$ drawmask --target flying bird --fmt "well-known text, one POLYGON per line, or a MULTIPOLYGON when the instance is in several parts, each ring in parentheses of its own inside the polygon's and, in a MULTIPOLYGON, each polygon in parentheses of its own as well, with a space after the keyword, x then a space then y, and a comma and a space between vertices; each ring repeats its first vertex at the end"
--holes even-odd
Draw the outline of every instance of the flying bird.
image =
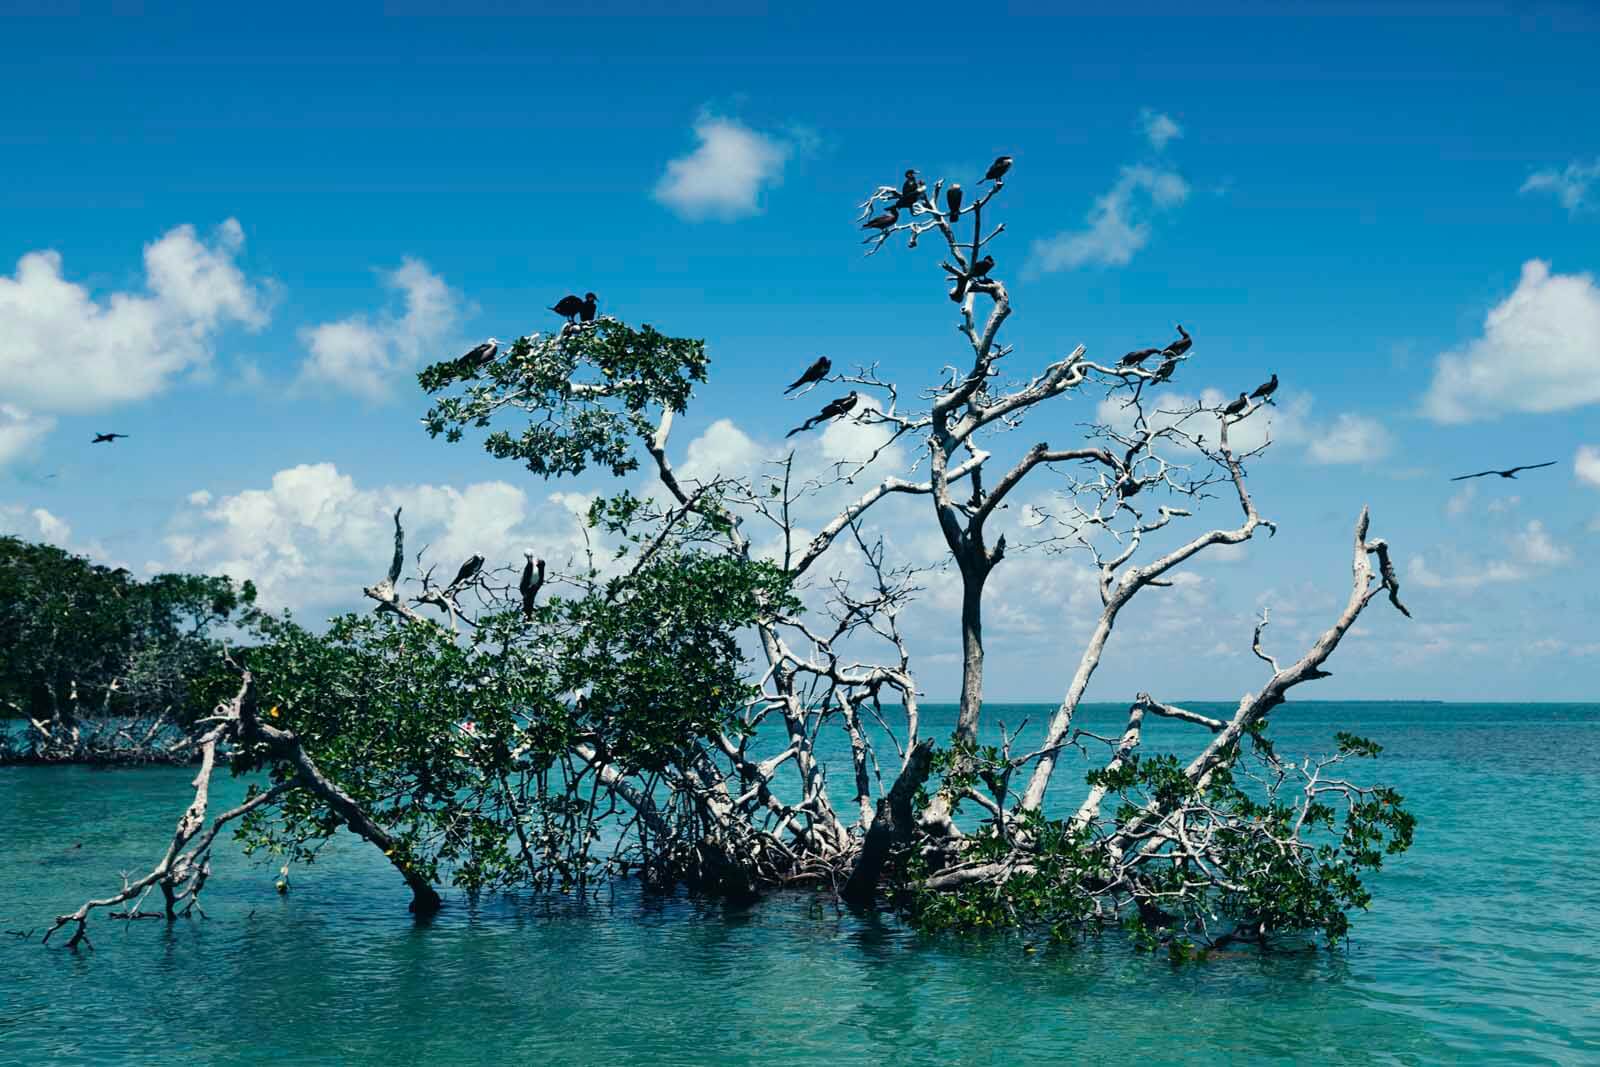
POLYGON ((887 211, 871 218, 862 224, 862 228, 876 229, 885 232, 897 222, 899 213, 897 207, 890 207, 887 211))
POLYGON ((948 210, 947 220, 953 224, 959 217, 963 195, 962 187, 958 184, 952 184, 946 192, 946 199, 948 210))
POLYGON ((585 322, 593 321, 596 313, 596 294, 589 291, 582 300, 574 295, 567 295, 560 299, 556 305, 552 306, 551 310, 564 317, 570 322, 577 318, 581 318, 585 322))
POLYGON ((1558 461, 1549 461, 1542 463, 1518 466, 1503 470, 1488 470, 1471 474, 1454 477, 1448 480, 1463 480, 1495 474, 1503 478, 1515 479, 1517 471, 1542 468, 1553 465, 1558 461))
POLYGON ((820 423, 847 414, 857 404, 858 396, 857 391, 851 391, 847 396, 836 399, 824 406, 820 413, 789 432, 785 437, 790 437, 807 430, 820 423))
POLYGON ((1181 336, 1180 340, 1172 342, 1163 350, 1163 354, 1178 357, 1187 352, 1192 345, 1192 338, 1180 324, 1176 324, 1176 329, 1181 336))
POLYGON ((1013 164, 1013 157, 1006 155, 1001 155, 991 164, 980 184, 984 181, 991 181, 1000 183, 1013 164))
POLYGON ((1249 407, 1249 398, 1246 393, 1241 392, 1236 400, 1232 401, 1226 406, 1222 410, 1223 415, 1237 415, 1249 407))
POLYGON ((475 347, 463 355, 458 362, 467 368, 477 368, 485 365, 494 360, 498 353, 498 340, 492 337, 475 347))
POLYGON ((799 378, 783 391, 787 394, 804 385, 821 381, 831 371, 831 360, 825 355, 820 357, 804 371, 799 378))
POLYGON ((525 552, 526 562, 519 584, 524 619, 531 618, 533 613, 535 598, 544 581, 546 563, 543 559, 535 559, 532 552, 525 552))
POLYGON ((100 433, 96 432, 91 443, 112 443, 115 439, 128 437, 130 435, 119 433, 100 433))
POLYGON ((1257 387, 1255 391, 1249 395, 1251 399, 1264 399, 1268 398, 1277 390, 1279 383, 1276 373, 1274 372, 1269 380, 1257 387))
POLYGON ((1161 352, 1160 348, 1149 348, 1130 352, 1120 358, 1118 365, 1122 367, 1138 366, 1146 359, 1161 352))
POLYGON ((463 563, 448 588, 454 589, 462 585, 477 575, 485 562, 485 558, 480 554, 475 554, 463 563))

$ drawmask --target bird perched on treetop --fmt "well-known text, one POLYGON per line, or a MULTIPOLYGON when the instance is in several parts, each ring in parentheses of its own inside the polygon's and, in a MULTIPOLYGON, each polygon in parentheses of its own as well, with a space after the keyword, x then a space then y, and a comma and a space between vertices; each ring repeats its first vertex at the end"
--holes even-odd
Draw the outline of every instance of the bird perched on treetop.
POLYGON ((1222 409, 1224 415, 1237 415, 1249 407, 1249 399, 1246 393, 1241 392, 1237 398, 1222 409))
POLYGON ((1278 387, 1278 377, 1274 371, 1269 380, 1256 388, 1254 392, 1250 394, 1251 399, 1264 399, 1268 398, 1275 392, 1278 387))
POLYGON ((566 295, 549 309, 571 321, 579 317, 585 322, 593 321, 597 307, 596 293, 588 292, 581 301, 576 295, 566 295))
POLYGON ((1172 342, 1163 350, 1163 354, 1173 356, 1180 356, 1187 352, 1192 345, 1192 338, 1180 324, 1176 324, 1176 329, 1181 336, 1180 340, 1172 342))
POLYGON ((475 554, 462 564, 448 588, 452 589, 460 586, 477 575, 485 562, 485 558, 480 554, 475 554))
POLYGON ((984 181, 1000 182, 1013 164, 1013 157, 1006 155, 1001 155, 991 164, 980 184, 984 181))
POLYGON ((498 353, 498 340, 491 337, 483 343, 475 347, 463 355, 458 362, 469 369, 474 369, 485 365, 494 360, 498 353))
POLYGON ((96 432, 91 443, 112 443, 115 439, 122 438, 126 438, 128 435, 120 433, 100 433, 96 432))
POLYGON ((862 224, 862 228, 868 228, 886 231, 898 221, 898 208, 890 207, 887 211, 871 218, 862 224))
POLYGON ((914 169, 907 169, 900 192, 892 207, 897 210, 912 207, 917 201, 921 186, 916 173, 914 169))
POLYGON ((991 255, 987 255, 974 263, 970 270, 958 280, 955 290, 950 294, 953 301, 959 302, 965 297, 967 288, 971 281, 985 278, 993 268, 995 261, 991 255))
POLYGON ((1169 356, 1163 360, 1152 379, 1153 384, 1169 380, 1178 363, 1177 359, 1169 356))
POLYGON ((1158 354, 1161 350, 1157 348, 1148 348, 1130 352, 1121 358, 1118 365, 1124 367, 1137 366, 1152 355, 1158 354))
POLYGON ((1495 474, 1503 478, 1516 479, 1516 472, 1531 469, 1537 469, 1553 465, 1558 461, 1549 461, 1542 463, 1527 465, 1523 465, 1503 470, 1488 470, 1472 474, 1454 477, 1449 480, 1463 480, 1495 474))
POLYGON ((526 563, 521 576, 519 587, 522 603, 523 618, 531 618, 533 613, 535 598, 544 581, 545 561, 541 559, 535 559, 532 551, 525 551, 526 563))
POLYGON ((851 391, 847 396, 836 399, 824 406, 820 413, 789 432, 785 437, 791 437, 799 433, 810 429, 819 423, 847 414, 857 404, 858 396, 857 391, 851 391))
POLYGON ((802 375, 788 387, 783 392, 788 393, 802 386, 820 381, 827 376, 831 369, 831 360, 825 355, 820 357, 804 371, 802 375))
POLYGON ((946 201, 948 209, 947 219, 952 224, 959 218, 963 196, 962 187, 957 183, 953 183, 946 192, 946 201))

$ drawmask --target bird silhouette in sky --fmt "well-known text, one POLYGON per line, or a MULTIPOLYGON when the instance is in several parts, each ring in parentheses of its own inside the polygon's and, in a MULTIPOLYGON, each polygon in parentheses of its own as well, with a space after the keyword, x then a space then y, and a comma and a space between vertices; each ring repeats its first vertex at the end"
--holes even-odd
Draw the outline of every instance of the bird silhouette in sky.
POLYGON ((100 433, 96 432, 91 443, 112 443, 115 439, 128 437, 130 435, 119 433, 100 433))
POLYGON ((820 357, 804 371, 802 375, 783 391, 788 393, 805 385, 821 381, 830 372, 832 364, 830 359, 825 355, 820 357))
POLYGON ((1269 380, 1257 387, 1255 391, 1249 395, 1251 399, 1265 399, 1270 397, 1276 390, 1279 384, 1277 375, 1274 372, 1269 380))
POLYGON ((798 427, 790 431, 785 437, 790 437, 807 430, 820 423, 846 414, 851 411, 857 402, 859 394, 855 391, 851 391, 847 396, 833 400, 825 406, 818 415, 814 416, 798 427))
POLYGON ((1172 342, 1163 350, 1163 354, 1175 357, 1184 355, 1192 345, 1192 338, 1181 324, 1177 324, 1176 329, 1181 336, 1180 340, 1172 342))
POLYGON ((1470 479, 1494 474, 1503 478, 1514 479, 1518 471, 1542 468, 1553 465, 1558 461, 1550 461, 1541 463, 1517 466, 1503 470, 1488 470, 1466 475, 1458 476, 1448 479, 1453 481, 1470 479))

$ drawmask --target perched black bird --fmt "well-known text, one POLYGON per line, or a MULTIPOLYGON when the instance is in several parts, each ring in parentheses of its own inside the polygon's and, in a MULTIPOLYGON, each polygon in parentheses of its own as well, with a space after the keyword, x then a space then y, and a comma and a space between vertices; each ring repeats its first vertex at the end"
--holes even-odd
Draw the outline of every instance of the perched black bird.
POLYGON ((986 254, 983 258, 974 263, 969 274, 969 279, 978 279, 987 277, 995 264, 993 257, 986 254))
POLYGON ((856 404, 858 399, 857 391, 851 391, 847 396, 833 400, 825 406, 818 415, 814 416, 798 427, 789 432, 785 437, 790 437, 807 430, 820 423, 846 414, 851 411, 856 404))
POLYGON ((1137 366, 1150 357, 1159 353, 1162 350, 1154 347, 1130 352, 1120 359, 1118 365, 1124 367, 1137 366))
POLYGON ((1165 358, 1158 368, 1152 380, 1153 383, 1166 382, 1171 376, 1178 364, 1177 358, 1169 357, 1165 358))
POLYGON ((468 368, 477 368, 485 365, 494 360, 498 353, 498 341, 492 337, 463 355, 458 362, 468 368))
POLYGON ((526 562, 519 584, 524 619, 532 617, 535 598, 544 581, 546 562, 542 559, 535 559, 532 552, 525 552, 526 562))
POLYGON ((911 207, 916 203, 920 193, 921 185, 914 169, 906 169, 905 178, 896 201, 891 205, 894 210, 906 209, 911 207))
POLYGON ((818 358, 797 380, 783 391, 788 393, 804 385, 821 381, 831 371, 831 360, 825 355, 818 358))
POLYGON ((119 438, 125 438, 129 436, 121 433, 96 433, 91 443, 110 443, 119 438))
POLYGON ((1250 399, 1255 399, 1259 398, 1264 399, 1270 397, 1276 390, 1279 384, 1277 375, 1274 372, 1269 380, 1258 387, 1254 392, 1250 394, 1250 399))
POLYGON ((1249 397, 1242 391, 1236 400, 1232 401, 1222 409, 1223 415, 1227 416, 1232 415, 1237 415, 1246 410, 1249 406, 1249 397))
POLYGON ((586 322, 592 321, 596 313, 596 294, 590 292, 582 299, 570 294, 560 299, 556 305, 552 306, 551 310, 564 317, 570 322, 579 317, 586 322))
POLYGON ((885 212, 869 219, 861 227, 886 231, 898 221, 898 208, 892 207, 885 212))
POLYGON ((1517 471, 1542 468, 1553 465, 1558 461, 1549 461, 1543 463, 1528 465, 1523 465, 1503 470, 1489 470, 1451 478, 1450 480, 1463 480, 1495 474, 1503 478, 1515 479, 1517 471))
POLYGON ((484 557, 480 554, 475 554, 463 563, 448 588, 456 588, 470 580, 479 573, 485 561, 484 557))
POLYGON ((952 184, 946 192, 946 199, 948 210, 947 220, 953 224, 959 217, 963 195, 962 187, 958 184, 952 184))
POLYGON ((1006 155, 1000 155, 989 167, 982 181, 993 181, 999 183, 1003 177, 1009 170, 1013 163, 1013 157, 1006 155))
POLYGON ((1172 342, 1163 350, 1163 354, 1175 357, 1180 356, 1187 352, 1192 345, 1192 338, 1181 325, 1177 323, 1176 328, 1181 336, 1180 340, 1172 342))

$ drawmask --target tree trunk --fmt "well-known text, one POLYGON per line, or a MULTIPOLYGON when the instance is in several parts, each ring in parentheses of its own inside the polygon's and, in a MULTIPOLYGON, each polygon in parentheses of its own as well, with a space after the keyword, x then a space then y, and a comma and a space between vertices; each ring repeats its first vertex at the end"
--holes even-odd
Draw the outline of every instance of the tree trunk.
POLYGON ((876 812, 854 868, 840 895, 851 907, 867 907, 873 902, 880 877, 892 847, 908 843, 915 828, 913 799, 926 780, 930 770, 933 744, 930 738, 917 743, 909 754, 904 768, 886 795, 879 800, 876 812))

